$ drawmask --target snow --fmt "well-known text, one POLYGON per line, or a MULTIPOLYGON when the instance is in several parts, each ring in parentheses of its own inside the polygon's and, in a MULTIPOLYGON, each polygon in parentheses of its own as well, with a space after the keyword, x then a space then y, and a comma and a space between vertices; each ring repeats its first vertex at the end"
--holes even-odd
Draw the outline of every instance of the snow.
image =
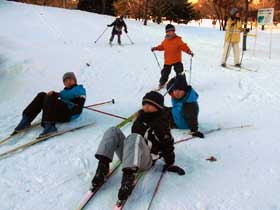
MULTIPOLYGON (((176 163, 185 169, 187 174, 183 176, 167 173, 163 179, 151 209, 185 210, 279 210, 280 168, 280 146, 278 133, 280 109, 279 69, 280 61, 280 33, 273 31, 272 59, 268 59, 270 31, 258 32, 256 53, 253 52, 254 38, 248 37, 248 49, 245 53, 243 61, 244 66, 259 70, 256 72, 223 70, 220 65, 224 33, 211 27, 177 25, 177 32, 189 45, 195 54, 193 61, 192 84, 200 95, 200 125, 203 130, 218 127, 229 127, 249 124, 254 126, 249 128, 226 130, 210 134, 203 140, 197 139, 176 145, 176 163), (204 159, 214 155, 218 162, 209 162, 204 159)), ((149 48, 161 42, 164 35, 164 26, 151 23, 146 27, 133 20, 126 20, 130 36, 136 44, 132 46, 124 33, 122 37, 124 46, 108 46, 109 29, 95 45, 96 38, 114 18, 80 11, 37 6, 5 1, 1 0, 0 5, 0 18, 1 22, 0 37, 0 139, 6 137, 13 129, 20 119, 22 110, 38 92, 62 89, 61 77, 65 71, 75 71, 79 82, 87 88, 87 104, 115 99, 117 104, 100 106, 99 109, 126 117, 140 108, 143 95, 148 91, 156 87, 161 72, 149 48)), ((121 121, 95 112, 88 111, 83 114, 84 123, 89 119, 97 122, 92 126, 51 139, 5 159, 0 160, 0 210, 68 210, 77 208, 81 199, 88 189, 97 164, 94 154, 104 131, 109 127, 117 124, 121 121)), ((162 162, 158 162, 139 183, 125 209, 141 210, 147 208, 149 200, 161 171, 162 162)), ((90 203, 86 209, 102 210, 111 208, 116 200, 121 178, 120 169, 90 203)), ((36 136, 42 130, 38 128, 0 147, 1 152, 20 144, 36 136)), ((187 137, 187 131, 173 130, 174 138, 178 140, 187 137)), ((189 57, 184 54, 184 64, 189 78, 189 57)), ((157 53, 160 63, 164 63, 162 53, 157 53)), ((170 98, 166 95, 165 100, 166 105, 170 105, 170 98)), ((129 134, 130 124, 122 130, 129 134)))

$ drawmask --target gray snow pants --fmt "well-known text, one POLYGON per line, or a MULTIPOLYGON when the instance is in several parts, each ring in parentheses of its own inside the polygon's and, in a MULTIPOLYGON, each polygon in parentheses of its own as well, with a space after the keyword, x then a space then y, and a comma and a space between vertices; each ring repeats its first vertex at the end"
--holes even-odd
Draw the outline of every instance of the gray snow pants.
POLYGON ((120 129, 116 127, 111 127, 105 132, 103 137, 99 145, 96 155, 101 155, 113 160, 114 153, 115 151, 118 157, 122 162, 122 168, 130 168, 137 167, 141 171, 149 169, 153 164, 152 155, 151 157, 150 149, 146 143, 144 138, 140 134, 133 133, 126 137, 120 129))

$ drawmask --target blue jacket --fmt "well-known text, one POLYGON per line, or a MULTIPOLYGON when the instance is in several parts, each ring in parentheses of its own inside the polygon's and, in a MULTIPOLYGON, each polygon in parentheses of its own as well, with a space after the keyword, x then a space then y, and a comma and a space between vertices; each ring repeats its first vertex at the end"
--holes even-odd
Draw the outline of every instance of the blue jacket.
POLYGON ((81 85, 74 85, 73 87, 69 88, 64 88, 59 94, 60 100, 66 103, 69 109, 70 110, 71 110, 73 114, 71 118, 71 120, 75 119, 82 113, 83 107, 86 97, 86 92, 85 88, 81 85), (80 106, 76 106, 70 103, 78 104, 80 106))
POLYGON ((191 113, 188 115, 193 115, 193 114, 197 115, 190 120, 193 120, 197 122, 191 122, 191 124, 193 124, 197 126, 198 105, 197 101, 199 96, 197 92, 191 87, 190 87, 184 97, 178 100, 179 99, 172 98, 172 114, 173 120, 176 126, 176 128, 181 129, 198 129, 196 128, 191 128, 189 124, 190 124, 189 119, 191 117, 186 116, 186 113, 189 111, 184 109, 184 104, 190 104, 195 105, 196 108, 197 106, 197 111, 194 112, 196 113, 191 113))

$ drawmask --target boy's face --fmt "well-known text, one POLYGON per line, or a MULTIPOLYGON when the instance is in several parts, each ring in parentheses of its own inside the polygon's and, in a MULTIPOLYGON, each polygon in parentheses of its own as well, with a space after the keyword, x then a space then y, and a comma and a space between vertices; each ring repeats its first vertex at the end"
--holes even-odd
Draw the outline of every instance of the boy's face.
POLYGON ((184 96, 186 92, 183 90, 174 90, 173 93, 174 98, 177 99, 181 99, 183 96, 184 98, 184 96))
POLYGON ((175 31, 173 30, 169 31, 168 32, 167 30, 166 35, 171 36, 175 34, 175 31))
POLYGON ((74 80, 70 78, 66 78, 63 82, 65 87, 68 88, 69 88, 76 84, 74 80))
POLYGON ((145 113, 148 113, 157 112, 158 110, 156 107, 150 104, 147 103, 143 105, 142 108, 145 113))

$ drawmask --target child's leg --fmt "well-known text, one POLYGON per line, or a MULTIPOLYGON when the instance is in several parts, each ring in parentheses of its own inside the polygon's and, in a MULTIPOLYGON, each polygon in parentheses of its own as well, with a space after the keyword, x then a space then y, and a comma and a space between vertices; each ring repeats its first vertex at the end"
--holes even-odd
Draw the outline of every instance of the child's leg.
POLYGON ((159 83, 160 86, 162 86, 168 81, 169 73, 170 75, 172 65, 164 65, 164 67, 161 71, 161 77, 159 83))
POLYGON ((95 156, 96 156, 97 160, 99 156, 104 156, 110 160, 112 161, 113 160, 114 152, 116 152, 120 160, 122 160, 123 148, 123 144, 125 137, 125 136, 119 128, 115 127, 111 127, 105 132, 103 137, 100 143, 95 156))
POLYGON ((38 94, 28 106, 27 106, 23 112, 23 116, 24 114, 28 119, 30 123, 32 122, 41 111, 42 110, 44 101, 46 96, 47 96, 46 93, 42 92, 38 94))
POLYGON ((145 170, 149 169, 152 165, 153 161, 151 156, 150 149, 145 140, 141 135, 134 133, 133 133, 127 137, 124 142, 123 155, 123 169, 132 168, 136 168, 140 170, 145 170))

